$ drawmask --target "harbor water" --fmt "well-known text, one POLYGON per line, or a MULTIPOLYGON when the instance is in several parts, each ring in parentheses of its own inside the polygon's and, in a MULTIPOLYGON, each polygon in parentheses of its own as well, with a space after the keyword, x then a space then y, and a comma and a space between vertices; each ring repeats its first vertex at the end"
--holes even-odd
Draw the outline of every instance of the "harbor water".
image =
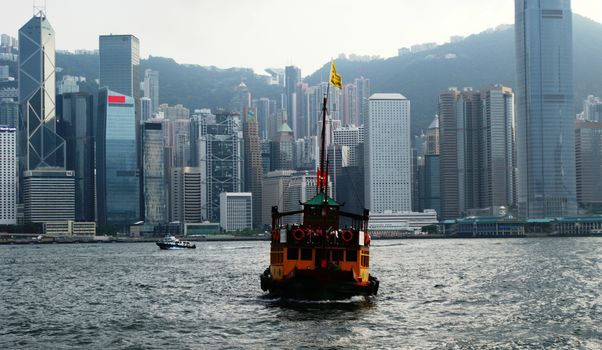
POLYGON ((381 280, 377 297, 336 301, 308 302, 266 298, 259 286, 259 275, 268 266, 269 242, 199 242, 195 250, 161 251, 153 243, 14 245, 0 246, 0 349, 38 348, 43 349, 202 349, 325 348, 329 349, 454 348, 573 348, 598 349, 602 347, 602 238, 584 238, 382 240, 373 242, 371 253, 371 273, 381 280))

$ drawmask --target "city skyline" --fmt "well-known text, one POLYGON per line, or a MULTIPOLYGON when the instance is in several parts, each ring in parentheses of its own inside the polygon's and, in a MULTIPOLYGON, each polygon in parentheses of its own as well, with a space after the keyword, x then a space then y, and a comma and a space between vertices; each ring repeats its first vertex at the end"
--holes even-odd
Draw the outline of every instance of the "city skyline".
MULTIPOLYGON (((102 3, 86 2, 75 3, 59 0, 51 0, 46 3, 47 13, 52 19, 57 33, 57 48, 65 50, 94 49, 100 34, 135 34, 143 43, 140 48, 142 59, 149 55, 171 57, 181 63, 221 67, 249 67, 261 74, 265 68, 292 65, 300 67, 303 74, 307 75, 341 53, 387 57, 395 56, 399 48, 427 42, 445 43, 454 35, 466 36, 503 24, 514 23, 514 4, 512 0, 484 2, 476 0, 464 1, 460 4, 439 0, 431 0, 418 3, 410 1, 393 2, 384 0, 365 6, 339 1, 325 3, 311 2, 295 3, 264 0, 250 3, 236 1, 220 4, 206 2, 190 3, 182 0, 168 3, 144 2, 144 7, 138 2, 125 3, 109 0, 102 3), (314 40, 323 36, 329 25, 333 29, 345 27, 346 34, 330 40, 314 40), (245 59, 219 48, 225 43, 244 54, 245 59), (290 13, 300 20, 297 25, 290 25, 290 13), (173 23, 168 32, 156 23, 173 23), (140 20, 131 17, 130 13, 144 13, 140 20), (326 18, 339 18, 338 22, 331 22, 325 27, 326 18), (466 17, 478 7, 479 16, 466 17), (362 17, 366 25, 348 25, 359 21, 362 17), (87 12, 96 13, 94 17, 80 15, 87 12), (184 48, 178 38, 190 44, 184 48), (217 32, 203 28, 221 28, 217 32), (399 33, 397 38, 389 33, 399 33), (270 50, 270 55, 265 55, 266 50, 270 50), (381 8, 389 8, 385 13, 381 8), (315 13, 325 13, 321 17, 315 13)), ((16 36, 16 29, 32 15, 32 2, 12 2, 0 24, 0 32, 16 36)), ((572 4, 573 12, 602 23, 602 3, 585 0, 573 0, 572 4)))

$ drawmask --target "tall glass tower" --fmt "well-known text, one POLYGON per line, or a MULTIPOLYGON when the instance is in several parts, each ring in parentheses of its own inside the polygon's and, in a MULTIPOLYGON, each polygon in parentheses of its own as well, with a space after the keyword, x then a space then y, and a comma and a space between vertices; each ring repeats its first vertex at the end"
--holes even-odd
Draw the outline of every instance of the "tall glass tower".
POLYGON ((574 142, 574 112, 572 62, 572 16, 570 0, 515 0, 515 22, 517 75, 516 98, 516 133, 518 176, 518 196, 517 200, 519 215, 524 218, 537 218, 569 215, 576 213, 575 147, 574 142))
POLYGON ((98 222, 102 224, 110 224, 119 229, 126 229, 140 218, 139 195, 139 173, 136 161, 134 98, 101 87, 99 94, 96 135, 96 152, 97 202, 98 222))
POLYGON ((19 161, 20 175, 26 170, 48 167, 64 168, 66 155, 65 141, 56 132, 55 103, 55 32, 44 14, 41 10, 19 30, 19 98, 21 113, 19 124, 19 161))

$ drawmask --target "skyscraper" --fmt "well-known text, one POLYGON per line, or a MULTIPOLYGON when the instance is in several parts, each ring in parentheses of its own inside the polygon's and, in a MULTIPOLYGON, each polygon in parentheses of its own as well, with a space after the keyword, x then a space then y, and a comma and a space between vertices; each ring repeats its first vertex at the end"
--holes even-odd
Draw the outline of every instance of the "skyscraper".
POLYGON ((66 152, 64 140, 56 134, 55 102, 55 34, 43 11, 34 16, 19 30, 19 102, 21 106, 21 116, 19 124, 19 147, 18 145, 20 176, 24 170, 30 170, 42 167, 58 167, 64 169, 66 152))
POLYGON ((41 222, 71 220, 75 220, 75 195, 74 172, 70 170, 66 170, 58 168, 45 167, 32 170, 24 171, 23 176, 24 220, 27 222, 41 222))
POLYGON ((481 166, 480 173, 480 207, 486 207, 513 206, 515 198, 515 171, 514 94, 510 88, 499 85, 495 85, 482 92, 482 117, 481 140, 479 162, 481 166))
POLYGON ((252 228, 253 224, 252 214, 253 212, 252 206, 253 206, 252 194, 249 192, 242 192, 234 193, 222 192, 220 195, 220 226, 225 232, 242 230, 252 228))
POLYGON ((95 221, 95 167, 93 114, 92 95, 83 93, 68 93, 57 96, 57 133, 66 140, 66 169, 74 172, 75 190, 75 221, 95 221))
POLYGON ((166 182, 164 149, 163 125, 162 120, 147 120, 143 125, 143 162, 144 190, 143 194, 145 209, 145 222, 154 224, 159 223, 164 223, 168 221, 167 210, 167 189, 166 182))
POLYGON ((19 111, 19 104, 11 99, 0 99, 0 125, 3 125, 17 127, 18 123, 19 111))
POLYGON ((198 223, 203 222, 202 201, 202 197, 204 190, 201 178, 201 169, 197 167, 182 167, 172 169, 170 184, 170 221, 178 221, 182 224, 187 223, 198 223))
POLYGON ((100 86, 109 88, 110 90, 120 94, 132 97, 137 101, 140 99, 139 42, 138 38, 132 35, 100 35, 99 40, 100 68, 100 86))
POLYGON ((141 114, 141 121, 144 122, 151 119, 153 114, 152 109, 152 101, 151 99, 146 97, 142 97, 140 100, 141 114))
MULTIPOLYGON (((114 35, 101 35, 99 38, 99 48, 100 64, 99 79, 100 87, 106 87, 113 92, 134 98, 133 102, 135 117, 135 136, 136 158, 136 166, 139 174, 141 171, 142 162, 141 141, 141 113, 140 102, 139 39, 132 35, 114 35)), ((139 206, 138 213, 144 214, 144 201, 141 195, 138 199, 139 206)), ((143 183, 141 178, 137 180, 140 187, 138 191, 139 195, 143 190, 143 183)))
POLYGON ((245 182, 244 191, 252 193, 253 209, 253 227, 257 228, 261 227, 261 196, 262 185, 261 181, 262 175, 262 163, 260 143, 258 132, 257 108, 245 108, 243 112, 243 134, 245 158, 244 166, 245 170, 245 182))
POLYGON ((439 113, 440 163, 440 173, 441 217, 447 219, 454 219, 463 216, 468 208, 480 208, 479 197, 479 169, 481 165, 479 161, 481 116, 480 92, 469 88, 462 90, 450 88, 440 94, 438 106, 439 113))
POLYGON ((275 138, 271 143, 270 158, 271 156, 270 167, 270 171, 281 170, 289 170, 293 169, 293 153, 294 143, 293 130, 289 127, 287 123, 282 123, 275 138))
POLYGON ((591 212, 599 213, 602 212, 602 184, 600 180, 602 177, 602 122, 597 122, 578 120, 575 127, 576 153, 576 193, 579 206, 586 209, 591 212))
POLYGON ((0 125, 0 225, 13 225, 17 223, 16 218, 16 135, 16 128, 13 126, 0 125))
POLYGON ((203 217, 214 222, 219 221, 220 210, 219 195, 223 192, 241 192, 243 173, 243 149, 242 140, 239 134, 240 128, 238 116, 223 112, 216 114, 214 118, 203 118, 201 126, 201 132, 199 140, 199 148, 201 175, 201 180, 206 187, 202 193, 203 199, 203 217))
POLYGON ((382 212, 387 210, 398 211, 410 211, 412 202, 411 195, 411 163, 410 140, 410 101, 400 94, 388 94, 378 93, 371 96, 369 100, 369 111, 368 118, 364 122, 364 151, 365 173, 364 177, 365 205, 373 212, 382 212))
POLYGON ((572 13, 570 0, 543 1, 539 0, 515 0, 516 66, 517 70, 516 101, 516 133, 518 176, 518 208, 520 217, 534 218, 562 216, 576 213, 576 197, 574 127, 574 111, 572 49, 572 13))
POLYGON ((109 224, 124 228, 135 222, 140 218, 139 188, 139 173, 137 165, 135 130, 135 103, 132 97, 117 93, 106 88, 102 88, 99 95, 96 135, 97 202, 98 221, 102 224, 109 224))
POLYGON ((349 122, 356 125, 362 125, 365 123, 365 119, 368 117, 369 109, 368 109, 370 93, 371 92, 370 79, 362 77, 353 80, 356 87, 356 112, 357 117, 353 116, 355 117, 349 122))
POLYGON ((144 92, 144 97, 150 98, 151 102, 151 115, 157 114, 159 103, 159 72, 150 69, 146 69, 145 71, 143 84, 144 92))
POLYGON ((295 129, 298 128, 297 121, 298 116, 297 113, 298 110, 297 105, 299 101, 299 96, 297 96, 297 84, 301 82, 301 71, 298 67, 292 66, 285 66, 285 103, 288 120, 289 124, 290 124, 295 135, 300 131, 295 129))

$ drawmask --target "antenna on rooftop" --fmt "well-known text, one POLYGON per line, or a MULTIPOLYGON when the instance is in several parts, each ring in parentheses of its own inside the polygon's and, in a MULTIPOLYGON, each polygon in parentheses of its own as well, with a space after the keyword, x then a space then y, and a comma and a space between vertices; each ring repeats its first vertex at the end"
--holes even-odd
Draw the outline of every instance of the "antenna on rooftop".
POLYGON ((46 17, 46 0, 43 0, 43 4, 37 4, 38 0, 33 0, 33 15, 35 16, 42 17, 46 17))

